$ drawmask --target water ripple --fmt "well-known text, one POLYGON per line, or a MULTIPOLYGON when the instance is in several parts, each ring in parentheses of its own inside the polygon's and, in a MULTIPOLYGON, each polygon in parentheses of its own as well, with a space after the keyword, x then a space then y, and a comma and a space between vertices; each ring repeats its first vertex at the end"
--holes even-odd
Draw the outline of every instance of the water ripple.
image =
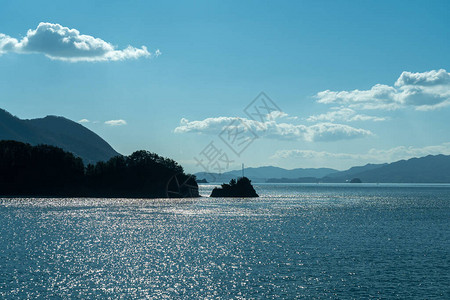
MULTIPOLYGON (((0 298, 146 298, 150 299, 173 298, 220 298, 224 299, 285 298, 450 298, 450 264, 450 189, 427 187, 412 188, 370 187, 353 188, 282 185, 261 185, 256 188, 264 196, 257 199, 213 199, 209 198, 187 199, 96 199, 82 198, 54 199, 48 198, 0 199, 0 298)), ((206 186, 202 192, 207 193, 213 186, 206 186)))

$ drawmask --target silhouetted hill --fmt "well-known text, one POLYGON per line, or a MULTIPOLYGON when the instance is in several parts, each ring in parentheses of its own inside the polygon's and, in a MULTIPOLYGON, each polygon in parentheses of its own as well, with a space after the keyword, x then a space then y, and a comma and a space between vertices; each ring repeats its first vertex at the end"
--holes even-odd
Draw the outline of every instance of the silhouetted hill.
POLYGON ((269 179, 268 182, 281 183, 308 183, 313 182, 338 183, 351 182, 352 179, 358 179, 365 183, 450 183, 450 156, 442 155, 430 155, 425 157, 408 159, 387 164, 369 164, 364 166, 354 167, 344 171, 333 173, 321 178, 303 178, 289 179, 283 178, 279 179, 273 178, 269 179))
MULTIPOLYGON (((299 169, 287 170, 275 167, 269 167, 251 168, 245 169, 245 175, 250 174, 248 177, 256 182, 283 183, 340 183, 349 182, 353 179, 358 178, 364 183, 450 183, 450 156, 444 155, 430 155, 425 157, 402 160, 393 163, 377 164, 369 164, 362 166, 356 166, 344 171, 339 171, 327 168, 311 169, 299 169), (315 173, 319 176, 309 175, 302 175, 315 173), (266 176, 265 178, 255 176, 266 176), (319 174, 326 174, 322 176, 319 174), (295 175, 303 174, 299 176, 295 175)), ((215 181, 227 181, 239 177, 242 171, 236 170, 225 173, 221 175, 213 173, 215 181)), ((196 173, 197 178, 207 178, 210 182, 214 181, 210 174, 204 172, 196 173)))
MULTIPOLYGON (((245 168, 245 176, 252 180, 254 182, 266 182, 267 179, 272 178, 285 178, 292 179, 300 177, 322 177, 327 175, 331 173, 338 172, 337 170, 328 168, 300 168, 289 170, 277 167, 269 166, 262 166, 264 167, 250 168, 245 168)), ((201 179, 205 178, 210 182, 226 181, 230 181, 231 179, 235 179, 242 176, 242 170, 231 170, 233 171, 226 172, 222 174, 201 172, 195 174, 197 178, 201 179)))
POLYGON ((0 108, 0 140, 15 140, 33 145, 44 144, 55 146, 60 148, 82 158, 85 163, 94 163, 100 161, 106 161, 115 156, 119 155, 109 144, 96 134, 80 124, 72 121, 63 117, 49 116, 43 118, 27 120, 23 120, 16 117, 4 110, 0 108))
POLYGON ((383 166, 388 165, 386 163, 384 164, 367 164, 363 166, 356 166, 344 171, 334 172, 322 177, 332 178, 349 177, 347 178, 356 177, 353 175, 379 168, 383 166))
POLYGON ((429 155, 429 156, 418 158, 413 158, 406 160, 402 160, 388 164, 372 170, 368 170, 358 173, 353 176, 359 178, 364 182, 396 183, 450 183, 450 156, 442 155, 429 155))
POLYGON ((282 177, 284 178, 271 178, 267 179, 266 183, 317 183, 321 182, 321 179, 320 178, 312 177, 308 177, 290 178, 286 178, 282 177))

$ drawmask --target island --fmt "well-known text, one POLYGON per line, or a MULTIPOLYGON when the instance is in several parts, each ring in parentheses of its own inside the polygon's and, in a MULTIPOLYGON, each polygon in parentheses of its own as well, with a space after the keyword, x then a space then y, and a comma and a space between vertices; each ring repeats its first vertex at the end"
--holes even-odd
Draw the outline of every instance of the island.
POLYGON ((251 180, 246 177, 240 177, 237 181, 234 179, 230 180, 229 184, 223 183, 220 188, 214 188, 210 196, 211 197, 246 197, 244 198, 251 197, 259 197, 252 185, 251 180))
POLYGON ((350 183, 362 183, 362 180, 359 178, 354 178, 350 180, 350 183))
POLYGON ((207 183, 209 182, 205 179, 207 178, 202 178, 204 179, 197 179, 196 182, 199 183, 207 183))

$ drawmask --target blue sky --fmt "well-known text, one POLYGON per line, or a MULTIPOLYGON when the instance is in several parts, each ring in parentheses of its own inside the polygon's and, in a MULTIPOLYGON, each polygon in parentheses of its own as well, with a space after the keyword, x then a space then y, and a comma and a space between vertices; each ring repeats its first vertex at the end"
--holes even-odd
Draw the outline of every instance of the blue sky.
POLYGON ((287 168, 306 167, 330 167, 344 169, 353 165, 390 161, 429 154, 450 153, 450 134, 448 130, 450 91, 450 1, 207 1, 185 2, 153 1, 0 1, 0 107, 22 118, 33 118, 59 114, 75 121, 90 120, 82 124, 100 135, 123 155, 138 149, 145 149, 176 159, 189 171, 203 171, 197 162, 210 142, 233 162, 223 168, 233 169, 243 163, 250 166, 274 165, 287 168), (237 118, 243 131, 254 133, 258 137, 238 156, 218 135, 237 118), (263 90, 283 112, 262 120, 253 120, 243 111, 263 90), (60 41, 49 34, 59 32, 60 41), (62 42, 62 38, 71 36, 69 42, 62 42))

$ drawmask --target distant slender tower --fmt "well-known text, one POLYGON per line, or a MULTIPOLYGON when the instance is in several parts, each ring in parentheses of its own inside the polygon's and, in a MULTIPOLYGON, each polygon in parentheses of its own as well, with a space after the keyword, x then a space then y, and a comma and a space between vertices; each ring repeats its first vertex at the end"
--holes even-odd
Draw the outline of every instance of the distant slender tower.
POLYGON ((244 163, 242 163, 242 177, 244 177, 244 163))

